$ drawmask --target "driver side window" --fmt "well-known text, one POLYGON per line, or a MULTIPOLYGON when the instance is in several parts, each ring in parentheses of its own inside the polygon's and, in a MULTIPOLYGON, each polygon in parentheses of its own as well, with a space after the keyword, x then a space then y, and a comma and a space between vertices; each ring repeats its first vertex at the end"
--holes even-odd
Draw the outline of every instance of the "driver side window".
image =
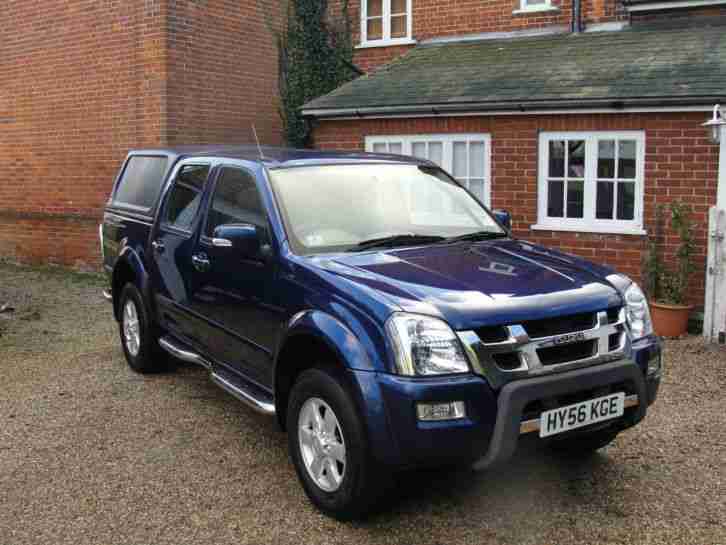
POLYGON ((233 224, 251 224, 256 226, 262 237, 266 231, 267 224, 266 216, 254 178, 252 174, 242 169, 230 167, 223 167, 215 187, 212 202, 209 210, 205 232, 205 236, 212 237, 215 229, 220 225, 233 224))

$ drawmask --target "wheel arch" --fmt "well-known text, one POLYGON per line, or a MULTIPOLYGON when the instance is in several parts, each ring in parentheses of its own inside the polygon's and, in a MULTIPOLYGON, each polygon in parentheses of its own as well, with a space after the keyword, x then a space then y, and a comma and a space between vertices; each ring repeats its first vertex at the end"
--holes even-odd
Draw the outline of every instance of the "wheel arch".
POLYGON ((148 304, 148 275, 142 261, 136 252, 129 247, 125 247, 122 251, 115 262, 111 280, 113 309, 115 318, 119 321, 119 299, 124 285, 130 282, 136 285, 141 292, 147 304, 147 309, 151 309, 153 306, 148 304))
MULTIPOLYGON (((345 371, 352 369, 371 371, 375 370, 373 363, 359 340, 353 332, 333 316, 321 311, 310 311, 297 314, 290 320, 275 358, 274 371, 274 387, 276 412, 279 425, 284 430, 289 394, 297 376, 307 369, 322 365, 338 371, 345 371)), ((348 378, 348 373, 339 372, 350 387, 359 408, 364 414, 363 395, 355 381, 348 378)))

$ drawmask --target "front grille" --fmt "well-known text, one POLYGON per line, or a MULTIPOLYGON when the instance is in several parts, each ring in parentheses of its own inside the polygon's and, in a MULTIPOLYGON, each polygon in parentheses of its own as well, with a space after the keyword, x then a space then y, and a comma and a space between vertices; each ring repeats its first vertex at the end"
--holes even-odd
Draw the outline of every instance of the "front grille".
POLYGON ((620 358, 628 353, 630 345, 622 308, 618 306, 592 312, 573 314, 546 319, 525 321, 498 326, 489 326, 457 333, 471 355, 474 369, 488 378, 495 389, 512 380, 540 373, 569 369, 569 364, 576 366, 593 365, 620 358))
POLYGON ((537 354, 542 365, 555 365, 567 362, 589 358, 595 356, 597 352, 597 340, 586 341, 551 347, 537 349, 537 354))
POLYGON ((591 329, 597 325, 597 313, 583 313, 538 320, 534 320, 522 322, 522 325, 530 338, 539 338, 569 333, 591 329))
POLYGON ((476 329, 475 331, 481 342, 488 343, 495 343, 502 342, 508 339, 509 335, 505 327, 501 325, 494 326, 487 326, 476 329))
POLYGON ((518 352, 509 352, 507 353, 493 354, 493 358, 498 367, 505 370, 511 370, 519 368, 521 364, 518 352))

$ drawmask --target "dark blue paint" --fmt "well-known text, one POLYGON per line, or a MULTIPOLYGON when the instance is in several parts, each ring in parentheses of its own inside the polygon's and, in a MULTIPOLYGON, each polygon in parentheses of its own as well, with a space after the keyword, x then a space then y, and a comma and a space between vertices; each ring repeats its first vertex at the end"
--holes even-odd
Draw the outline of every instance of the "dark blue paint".
MULTIPOLYGON (((143 151, 166 154, 170 159, 168 175, 152 216, 109 207, 103 220, 105 267, 111 276, 127 266, 146 295, 149 306, 163 328, 209 357, 274 395, 278 376, 287 370, 277 363, 286 343, 302 338, 314 338, 328 346, 347 370, 376 458, 400 466, 446 462, 479 456, 491 437, 497 413, 497 393, 482 377, 471 375, 452 378, 414 379, 393 375, 393 355, 383 327, 393 312, 406 311, 440 317, 460 331, 485 325, 554 317, 622 305, 623 285, 613 286, 606 278, 613 270, 555 250, 512 239, 451 243, 382 251, 302 256, 291 253, 276 202, 267 177, 267 170, 321 164, 401 162, 423 164, 428 162, 399 156, 264 148, 262 160, 256 147, 209 147, 143 151), (238 248, 219 248, 201 234, 211 192, 221 165, 243 168, 253 173, 269 222, 264 253, 257 233, 246 227, 224 228, 215 235, 232 240, 238 248), (208 163, 211 167, 199 213, 189 233, 165 227, 160 220, 175 171, 183 162, 208 163), (458 423, 417 423, 415 416, 415 402, 461 400, 467 402, 468 418, 458 423), (194 269, 191 256, 203 254, 210 262, 209 270, 194 269), (163 250, 153 249, 152 242, 163 244, 163 250)), ((661 348, 658 339, 650 337, 634 344, 632 357, 645 374, 647 359, 661 348)), ((655 399, 659 378, 648 380, 649 402, 655 399)))

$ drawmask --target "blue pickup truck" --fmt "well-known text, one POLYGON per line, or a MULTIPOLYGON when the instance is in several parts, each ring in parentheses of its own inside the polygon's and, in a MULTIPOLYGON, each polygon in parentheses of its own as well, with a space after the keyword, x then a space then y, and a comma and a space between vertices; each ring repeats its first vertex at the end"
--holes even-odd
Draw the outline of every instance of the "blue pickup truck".
POLYGON ((636 283, 611 269, 512 237, 506 211, 491 212, 453 178, 430 161, 394 155, 220 146, 130 151, 116 179, 100 228, 101 249, 110 287, 104 294, 112 303, 125 357, 133 370, 146 373, 168 368, 175 359, 202 365, 216 384, 258 412, 274 417, 288 435, 290 457, 309 499, 324 512, 341 520, 369 513, 399 470, 466 464, 485 470, 510 459, 522 434, 536 434, 554 450, 583 456, 610 443, 620 432, 640 422, 656 398, 661 376, 661 342, 653 333, 646 299, 636 283))

